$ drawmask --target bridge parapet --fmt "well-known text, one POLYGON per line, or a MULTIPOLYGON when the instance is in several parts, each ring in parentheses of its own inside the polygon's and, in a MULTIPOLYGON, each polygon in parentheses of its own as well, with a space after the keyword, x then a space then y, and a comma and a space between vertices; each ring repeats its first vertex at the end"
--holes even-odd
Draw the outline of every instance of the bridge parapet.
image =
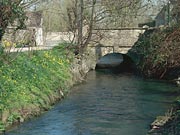
MULTIPOLYGON (((98 41, 100 45, 101 44, 104 46, 113 46, 117 47, 122 46, 130 46, 134 45, 134 44, 138 39, 140 34, 143 34, 145 30, 143 29, 131 29, 133 30, 129 29, 124 29, 122 30, 119 29, 115 30, 96 30, 92 33, 100 33, 97 35, 92 35, 95 36, 99 36, 98 39, 99 37, 98 41)), ((95 38, 97 39, 97 37, 92 37, 95 38)))

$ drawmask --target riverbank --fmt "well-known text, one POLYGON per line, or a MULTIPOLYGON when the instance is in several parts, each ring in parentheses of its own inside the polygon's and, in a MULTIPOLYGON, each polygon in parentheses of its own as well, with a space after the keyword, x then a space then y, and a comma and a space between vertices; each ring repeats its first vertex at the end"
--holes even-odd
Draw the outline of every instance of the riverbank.
POLYGON ((8 56, 2 55, 5 59, 1 59, 0 72, 1 77, 0 82, 0 90, 1 88, 0 97, 1 100, 0 107, 1 120, 0 125, 0 130, 3 131, 8 127, 16 123, 20 123, 27 119, 38 115, 45 111, 49 110, 53 104, 60 100, 69 92, 69 88, 76 83, 82 81, 87 72, 93 67, 93 65, 90 58, 85 55, 82 57, 75 57, 72 52, 63 48, 66 44, 56 47, 52 50, 40 51, 36 51, 17 53, 12 53, 8 56))
POLYGON ((140 73, 145 77, 150 78, 163 79, 170 80, 177 79, 180 75, 180 50, 179 46, 180 42, 179 40, 180 32, 180 26, 175 26, 171 27, 164 27, 156 29, 150 30, 152 29, 146 30, 144 34, 140 35, 139 39, 138 40, 133 47, 128 53, 128 55, 132 58, 136 65, 140 73))
MULTIPOLYGON (((158 29, 145 31, 145 33, 141 35, 140 36, 138 40, 133 47, 128 53, 128 54, 133 60, 134 61, 137 68, 136 68, 140 75, 141 75, 146 78, 151 78, 167 80, 174 83, 179 83, 180 71, 180 50, 179 46, 180 44, 179 40, 180 32, 180 26, 176 25, 178 26, 168 27, 162 27, 158 29)), ((155 135, 159 129, 168 128, 169 123, 172 123, 177 120, 173 118, 175 117, 179 117, 180 101, 178 95, 179 97, 180 92, 178 90, 177 93, 177 100, 176 98, 177 103, 175 107, 173 107, 171 114, 158 117, 157 118, 152 124, 152 128, 154 127, 155 131, 155 135)))
POLYGON ((179 105, 173 105, 171 109, 168 110, 165 114, 166 115, 158 116, 157 116, 155 120, 152 122, 150 126, 151 128, 148 133, 148 135, 160 135, 164 134, 169 135, 179 135, 180 133, 179 123, 180 123, 179 110, 179 108, 180 110, 179 105))

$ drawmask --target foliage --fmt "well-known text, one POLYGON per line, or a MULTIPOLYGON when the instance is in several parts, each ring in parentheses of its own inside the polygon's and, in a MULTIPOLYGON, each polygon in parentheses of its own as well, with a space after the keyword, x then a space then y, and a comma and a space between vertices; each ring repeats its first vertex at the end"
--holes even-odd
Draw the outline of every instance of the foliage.
POLYGON ((18 120, 21 119, 21 115, 18 113, 12 113, 8 118, 7 120, 9 125, 11 125, 18 120))
POLYGON ((21 0, 11 1, 13 0, 4 0, 0 1, 0 10, 1 8, 0 17, 0 41, 2 37, 5 31, 5 30, 9 24, 13 24, 16 19, 17 25, 17 29, 25 27, 24 22, 24 21, 26 18, 25 13, 21 5, 20 4, 21 0))
MULTIPOLYGON (((21 109, 21 108, 32 104, 38 106, 43 109, 48 107, 51 103, 51 98, 60 97, 59 90, 63 90, 63 92, 67 92, 68 85, 67 84, 70 80, 71 76, 70 71, 70 62, 66 51, 62 51, 60 47, 55 49, 46 51, 37 51, 30 53, 20 53, 13 62, 7 64, 5 61, 1 60, 0 73, 1 78, 0 79, 0 110, 4 111, 5 110, 9 110, 9 111, 21 109)), ((9 116, 8 121, 10 123, 14 122, 19 117, 20 112, 9 116)), ((11 52, 10 56, 11 60, 16 54, 12 53, 11 52)))
MULTIPOLYGON (((180 56, 179 54, 180 50, 179 46, 180 42, 179 39, 180 35, 180 31, 179 27, 175 26, 177 27, 168 28, 162 29, 164 30, 159 29, 155 30, 149 30, 147 31, 142 35, 140 37, 133 48, 129 53, 134 59, 135 62, 138 67, 143 74, 148 77, 163 78, 165 78, 169 73, 172 69, 178 69, 180 66, 180 56)), ((174 76, 178 78, 178 73, 174 76)))
POLYGON ((5 126, 3 122, 0 121, 0 134, 2 130, 3 132, 5 130, 5 126))
POLYGON ((46 32, 52 32, 67 31, 68 25, 68 21, 67 21, 68 19, 65 11, 63 11, 63 8, 60 2, 61 1, 50 1, 49 3, 45 5, 45 8, 43 4, 40 4, 43 6, 38 7, 37 11, 38 10, 44 9, 46 10, 43 10, 43 22, 44 28, 46 32))

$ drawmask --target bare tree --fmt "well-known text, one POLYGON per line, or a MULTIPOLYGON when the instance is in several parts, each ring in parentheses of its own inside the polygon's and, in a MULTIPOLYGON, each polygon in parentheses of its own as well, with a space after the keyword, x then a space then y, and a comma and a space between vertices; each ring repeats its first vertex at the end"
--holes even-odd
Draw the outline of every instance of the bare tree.
POLYGON ((97 0, 99 1, 93 0, 74 0, 74 7, 68 7, 67 9, 67 13, 69 21, 69 27, 75 34, 76 40, 75 44, 77 44, 77 49, 78 53, 82 53, 87 46, 91 40, 92 32, 95 27, 108 27, 108 25, 113 25, 111 26, 117 27, 118 25, 115 24, 122 23, 118 26, 126 26, 128 21, 133 22, 127 17, 132 18, 131 16, 132 14, 135 16, 138 9, 141 8, 141 0, 132 0, 128 1, 120 0, 97 0), (125 17, 128 19, 126 23, 125 21, 125 17), (125 24, 123 25, 122 25, 123 22, 125 24))
POLYGON ((78 38, 77 43, 79 46, 79 48, 78 48, 80 52, 81 47, 82 49, 83 43, 83 19, 84 5, 84 1, 82 0, 78 0, 77 3, 77 8, 76 6, 77 10, 77 20, 76 18, 77 22, 77 40, 78 38))

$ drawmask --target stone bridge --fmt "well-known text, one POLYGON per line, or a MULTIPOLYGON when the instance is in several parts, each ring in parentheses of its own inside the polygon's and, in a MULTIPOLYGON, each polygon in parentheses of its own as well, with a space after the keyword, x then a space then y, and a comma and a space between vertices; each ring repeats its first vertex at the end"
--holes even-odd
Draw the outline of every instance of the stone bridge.
POLYGON ((93 40, 97 42, 92 42, 88 47, 88 49, 90 49, 94 52, 96 56, 96 60, 100 59, 102 57, 107 54, 112 53, 117 53, 126 54, 128 51, 134 44, 138 39, 140 34, 142 34, 145 32, 146 28, 121 28, 119 29, 99 29, 93 30, 93 34, 92 39, 93 40))

